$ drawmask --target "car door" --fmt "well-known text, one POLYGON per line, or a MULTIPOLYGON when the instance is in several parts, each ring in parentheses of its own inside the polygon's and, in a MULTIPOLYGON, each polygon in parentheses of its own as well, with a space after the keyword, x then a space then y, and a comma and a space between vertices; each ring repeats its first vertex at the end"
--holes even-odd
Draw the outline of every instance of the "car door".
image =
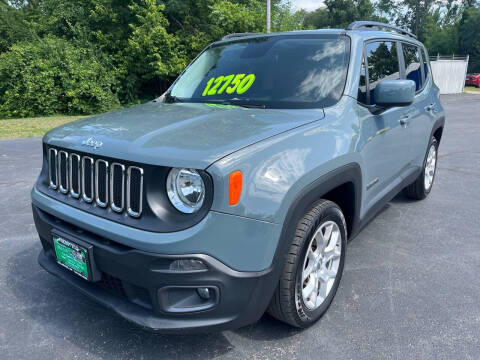
POLYGON ((408 117, 408 110, 404 107, 392 107, 377 113, 371 108, 375 103, 374 91, 377 84, 384 79, 401 79, 399 55, 400 51, 398 42, 389 40, 377 40, 366 42, 364 50, 364 67, 360 82, 358 99, 360 104, 364 102, 366 106, 358 105, 364 109, 359 109, 359 115, 361 123, 361 145, 365 164, 364 171, 364 177, 366 192, 366 210, 379 200, 398 184, 402 181, 401 173, 409 166, 408 157, 410 141, 403 121, 408 117))
POLYGON ((422 166, 426 151, 430 138, 430 132, 435 115, 437 100, 434 94, 431 90, 431 77, 429 69, 425 56, 425 51, 422 56, 420 47, 412 43, 402 42, 401 44, 404 68, 405 79, 413 80, 416 84, 416 94, 413 102, 406 110, 405 128, 406 128, 410 142, 408 153, 409 161, 413 167, 417 167, 422 166))

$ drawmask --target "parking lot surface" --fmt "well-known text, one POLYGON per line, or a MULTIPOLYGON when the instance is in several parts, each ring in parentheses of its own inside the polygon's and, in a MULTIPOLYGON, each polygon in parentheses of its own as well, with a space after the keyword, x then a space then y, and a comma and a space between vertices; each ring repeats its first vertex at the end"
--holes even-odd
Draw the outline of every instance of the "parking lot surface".
POLYGON ((447 122, 439 152, 438 171, 432 192, 426 201, 414 202, 399 195, 349 244, 344 275, 335 299, 326 315, 312 327, 302 331, 291 328, 265 315, 258 323, 238 330, 202 335, 159 335, 139 329, 98 305, 40 268, 36 260, 41 247, 33 224, 30 206, 30 190, 40 170, 41 162, 41 139, 0 140, 0 359, 170 359, 406 359, 480 359, 480 95, 456 95, 441 98, 447 113, 447 122))

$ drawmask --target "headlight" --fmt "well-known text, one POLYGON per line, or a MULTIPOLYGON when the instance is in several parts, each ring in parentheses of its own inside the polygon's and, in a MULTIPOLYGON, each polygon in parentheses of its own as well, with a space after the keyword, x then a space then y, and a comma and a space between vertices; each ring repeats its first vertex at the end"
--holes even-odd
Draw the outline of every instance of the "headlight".
POLYGON ((173 168, 168 175, 166 184, 168 197, 173 206, 180 211, 184 213, 194 213, 200 209, 205 199, 205 185, 203 179, 197 171, 193 169, 177 168, 173 168))

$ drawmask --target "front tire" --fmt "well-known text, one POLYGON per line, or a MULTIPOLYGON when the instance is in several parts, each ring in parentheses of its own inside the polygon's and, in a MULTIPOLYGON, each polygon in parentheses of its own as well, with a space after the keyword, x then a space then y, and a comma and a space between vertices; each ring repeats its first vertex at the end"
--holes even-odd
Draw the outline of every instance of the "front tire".
POLYGON ((417 179, 403 190, 405 195, 410 198, 417 200, 421 200, 427 197, 430 192, 432 188, 436 172, 437 159, 438 151, 438 143, 436 139, 432 136, 424 161, 423 165, 423 169, 421 173, 417 179))
POLYGON ((341 210, 335 203, 327 200, 320 200, 307 212, 299 222, 293 239, 279 283, 270 304, 268 311, 272 316, 295 327, 305 328, 317 321, 326 311, 330 305, 337 290, 343 271, 346 249, 347 234, 345 220, 341 210))

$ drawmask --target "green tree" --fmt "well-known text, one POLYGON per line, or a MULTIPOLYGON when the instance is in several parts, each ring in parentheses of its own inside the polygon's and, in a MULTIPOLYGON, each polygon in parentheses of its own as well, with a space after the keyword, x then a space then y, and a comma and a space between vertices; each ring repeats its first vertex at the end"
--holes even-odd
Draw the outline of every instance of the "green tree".
POLYGON ((305 15, 304 24, 306 28, 313 29, 331 27, 331 21, 329 17, 329 11, 326 7, 322 7, 308 13, 305 15))
POLYGON ((459 37, 458 31, 458 27, 455 23, 455 25, 449 25, 440 27, 438 26, 431 26, 426 36, 425 44, 430 54, 431 58, 438 54, 447 55, 461 52, 458 45, 459 37))
POLYGON ((459 49, 462 54, 469 54, 470 58, 469 67, 469 72, 480 72, 480 6, 469 6, 464 12, 458 26, 459 40, 459 49))
POLYGON ((8 52, 0 54, 0 117, 20 117, 38 115, 51 115, 60 113, 69 114, 85 114, 102 112, 114 108, 120 104, 115 93, 115 86, 116 82, 114 72, 88 50, 76 48, 66 40, 52 37, 47 37, 37 42, 21 42, 13 45, 8 52))
POLYGON ((272 31, 285 31, 300 30, 304 28, 305 17, 307 13, 305 10, 292 11, 292 5, 290 1, 274 3, 273 11, 272 16, 272 31))
POLYGON ((461 1, 453 0, 446 0, 442 1, 432 0, 379 0, 377 7, 379 12, 398 25, 408 29, 416 35, 420 41, 425 42, 432 36, 436 36, 438 32, 448 28, 448 26, 456 24, 460 18, 466 3, 469 1, 477 1, 475 0, 465 0, 461 1))
POLYGON ((320 8, 305 16, 305 25, 309 28, 323 28, 327 27, 334 28, 346 28, 351 22, 359 20, 366 20, 381 21, 382 19, 376 15, 376 10, 374 4, 369 0, 326 0, 325 2, 326 8, 320 8))
POLYGON ((131 32, 128 39, 128 45, 126 50, 128 58, 127 66, 128 70, 127 81, 125 85, 130 98, 129 100, 134 100, 134 95, 140 96, 145 92, 150 93, 152 90, 157 93, 168 87, 169 80, 173 79, 187 64, 187 60, 184 53, 178 53, 177 39, 174 35, 167 32, 167 28, 169 24, 164 14, 165 5, 159 4, 154 0, 146 0, 142 6, 136 3, 129 6, 129 8, 136 19, 135 23, 130 24, 131 32), (129 84, 128 79, 134 80, 129 84))
POLYGON ((37 10, 29 7, 17 9, 0 0, 0 53, 7 51, 9 47, 18 42, 28 40, 32 40, 35 36, 35 32, 29 25, 29 21, 35 18, 38 12, 37 10))
POLYGON ((211 41, 214 41, 219 39, 226 34, 237 32, 259 32, 264 31, 265 26, 264 7, 261 6, 260 2, 253 1, 249 3, 233 2, 226 0, 219 0, 210 5, 210 12, 208 18, 208 22, 210 25, 210 31, 212 36, 211 41), (262 17, 258 15, 262 13, 262 17))

